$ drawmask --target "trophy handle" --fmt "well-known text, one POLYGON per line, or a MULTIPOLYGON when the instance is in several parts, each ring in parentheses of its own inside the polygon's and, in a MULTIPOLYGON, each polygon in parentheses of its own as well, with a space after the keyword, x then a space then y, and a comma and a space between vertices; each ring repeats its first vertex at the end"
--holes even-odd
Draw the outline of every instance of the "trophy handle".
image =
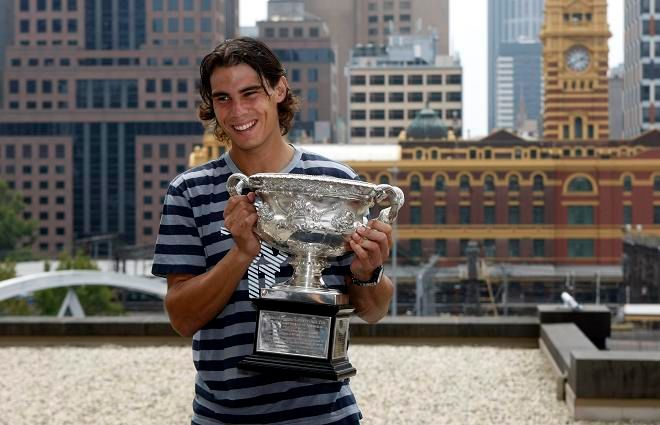
POLYGON ((226 187, 228 192, 229 192, 230 196, 236 196, 240 195, 245 187, 249 187, 249 178, 243 174, 239 173, 233 173, 228 179, 226 183, 226 187))
POLYGON ((396 220, 400 208, 404 203, 404 193, 400 188, 386 184, 381 184, 376 187, 377 196, 376 194, 376 202, 380 202, 386 199, 388 199, 390 207, 384 209, 380 212, 378 220, 388 224, 392 223, 396 220))

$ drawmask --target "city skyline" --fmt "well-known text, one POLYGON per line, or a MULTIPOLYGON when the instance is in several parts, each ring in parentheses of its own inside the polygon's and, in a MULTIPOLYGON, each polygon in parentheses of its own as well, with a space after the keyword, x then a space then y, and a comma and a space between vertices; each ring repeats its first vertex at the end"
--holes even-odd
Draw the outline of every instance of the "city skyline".
MULTIPOLYGON (((463 90, 463 138, 478 138, 488 134, 488 105, 487 92, 488 88, 487 73, 487 0, 473 0, 469 2, 450 0, 450 54, 459 54, 463 68, 464 85, 463 90), (474 37, 474 25, 457 25, 456 22, 464 22, 468 21, 479 22, 483 32, 480 37, 474 37), (476 3, 481 7, 475 7, 476 3)), ((612 35, 609 41, 609 67, 611 68, 623 62, 623 29, 624 23, 623 0, 608 0, 608 21, 612 35)), ((255 26, 257 21, 267 18, 267 0, 240 0, 240 26, 255 26)))

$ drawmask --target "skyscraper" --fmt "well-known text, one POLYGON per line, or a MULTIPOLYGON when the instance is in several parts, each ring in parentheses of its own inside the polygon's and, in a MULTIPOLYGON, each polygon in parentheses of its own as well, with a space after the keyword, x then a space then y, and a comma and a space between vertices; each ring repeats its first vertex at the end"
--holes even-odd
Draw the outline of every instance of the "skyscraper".
POLYGON ((323 19, 327 24, 332 42, 336 50, 336 64, 338 80, 337 86, 339 107, 338 106, 339 123, 346 123, 348 118, 348 82, 344 70, 350 58, 350 51, 358 44, 367 44, 386 45, 389 35, 413 35, 432 31, 436 33, 436 54, 445 56, 449 54, 449 0, 305 0, 305 10, 323 19))
POLYGON ((624 125, 623 133, 626 138, 634 137, 645 131, 654 128, 660 128, 660 105, 656 102, 660 101, 660 62, 657 61, 660 56, 660 41, 656 41, 660 31, 656 23, 658 14, 660 14, 660 0, 630 0, 625 2, 624 15, 624 47, 625 51, 624 76, 624 125))
POLYGON ((259 38, 271 47, 287 70, 287 77, 294 93, 300 98, 300 109, 289 137, 296 142, 330 142, 345 141, 333 129, 337 124, 337 108, 338 104, 336 58, 327 26, 322 19, 306 12, 303 0, 290 1, 270 0, 268 4, 268 20, 257 23, 259 38))
MULTIPOLYGON (((513 130, 517 130, 515 118, 523 108, 529 118, 536 117, 541 109, 540 98, 542 91, 541 69, 538 65, 542 59, 542 55, 538 47, 533 47, 533 43, 540 43, 539 34, 543 19, 544 0, 488 0, 488 129, 492 130, 499 127, 508 127, 503 123, 514 123, 513 130), (520 73, 526 75, 525 90, 525 96, 516 95, 511 99, 505 101, 500 97, 500 102, 511 102, 511 111, 503 113, 514 118, 507 121, 500 112, 500 121, 498 121, 498 93, 507 93, 507 88, 498 86, 498 59, 500 71, 504 64, 516 62, 520 73), (522 55, 520 59, 514 60, 512 55, 518 53, 522 55), (531 56, 535 51, 538 55, 538 61, 531 56), (518 43, 524 44, 518 49, 514 45, 518 43), (506 52, 501 51, 506 44, 506 52)), ((512 91, 518 92, 522 89, 518 88, 512 91)))
POLYGON ((39 228, 35 250, 44 255, 52 255, 72 244, 76 239, 109 235, 124 244, 147 245, 153 243, 158 224, 162 198, 171 179, 185 169, 189 153, 202 136, 203 128, 197 118, 199 64, 202 57, 225 37, 227 21, 236 22, 236 17, 225 17, 229 2, 237 14, 238 0, 15 0, 12 20, 16 22, 12 44, 8 46, 3 86, 7 91, 0 120, 0 177, 22 194, 27 205, 26 217, 37 219, 39 228))

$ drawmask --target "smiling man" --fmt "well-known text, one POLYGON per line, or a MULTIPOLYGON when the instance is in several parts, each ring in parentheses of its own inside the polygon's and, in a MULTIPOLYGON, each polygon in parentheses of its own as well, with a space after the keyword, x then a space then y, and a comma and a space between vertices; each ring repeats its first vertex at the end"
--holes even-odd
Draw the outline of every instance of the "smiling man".
MULTIPOLYGON (((202 99, 199 115, 202 120, 213 127, 217 138, 232 145, 227 154, 177 176, 170 184, 163 209, 152 273, 167 278, 168 288, 165 304, 172 325, 181 335, 193 337, 193 359, 197 372, 192 424, 214 424, 350 425, 359 423, 361 415, 347 380, 340 382, 277 376, 238 369, 237 363, 252 352, 257 313, 248 294, 255 293, 268 282, 284 281, 293 275, 286 256, 260 241, 253 231, 257 218, 253 193, 229 198, 225 183, 231 174, 239 172, 250 175, 261 172, 275 172, 333 176, 356 180, 357 174, 345 165, 301 151, 284 141, 297 108, 297 101, 289 89, 282 65, 267 46, 255 39, 241 38, 224 42, 202 60, 200 92, 202 99)), ((391 244, 391 226, 373 220, 368 227, 355 231, 350 242, 353 253, 334 260, 324 280, 328 286, 348 293, 357 315, 370 322, 376 322, 386 314, 392 294, 392 282, 381 273, 383 261, 388 257, 391 244)))

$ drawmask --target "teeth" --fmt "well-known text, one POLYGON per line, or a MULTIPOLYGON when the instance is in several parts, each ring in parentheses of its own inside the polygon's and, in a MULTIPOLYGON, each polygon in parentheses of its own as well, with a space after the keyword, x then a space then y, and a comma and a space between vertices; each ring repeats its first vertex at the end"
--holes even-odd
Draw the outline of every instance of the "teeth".
POLYGON ((238 131, 244 131, 250 128, 256 124, 256 120, 254 120, 252 121, 242 125, 234 126, 232 127, 238 131))

